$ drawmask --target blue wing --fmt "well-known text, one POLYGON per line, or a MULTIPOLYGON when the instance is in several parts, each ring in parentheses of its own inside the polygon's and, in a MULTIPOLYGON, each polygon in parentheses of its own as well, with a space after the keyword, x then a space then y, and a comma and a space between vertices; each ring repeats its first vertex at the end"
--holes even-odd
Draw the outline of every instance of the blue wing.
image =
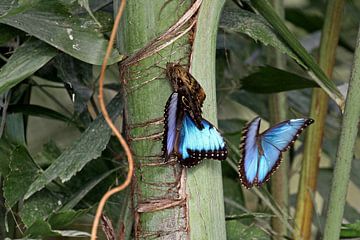
POLYGON ((248 188, 252 186, 256 180, 258 172, 259 163, 259 159, 260 155, 257 143, 257 137, 259 130, 261 118, 257 117, 248 124, 245 127, 242 132, 242 140, 240 145, 241 149, 241 157, 239 167, 239 173, 241 182, 248 188))
POLYGON ((179 93, 176 92, 172 93, 167 102, 165 108, 165 120, 164 125, 165 123, 165 128, 163 142, 163 149, 165 161, 167 161, 174 149, 176 144, 176 133, 177 135, 176 127, 177 123, 178 101, 178 94, 179 93))
POLYGON ((284 151, 292 145, 295 141, 304 128, 313 123, 315 121, 312 119, 300 118, 298 119, 291 119, 280 123, 272 127, 261 134, 262 140, 267 142, 271 144, 275 147, 280 151, 284 151))
POLYGON ((303 129, 314 122, 312 119, 307 119, 303 118, 290 120, 282 122, 270 128, 261 134, 259 134, 260 119, 258 116, 246 126, 242 143, 242 158, 240 162, 239 169, 240 178, 243 184, 248 188, 253 186, 254 184, 259 186, 268 180, 270 177, 276 170, 282 160, 281 152, 286 151, 295 141, 303 129))
POLYGON ((224 140, 216 128, 210 123, 208 121, 203 119, 201 122, 205 128, 199 129, 195 124, 189 115, 186 112, 180 133, 179 154, 180 152, 181 158, 178 159, 180 164, 187 167, 190 167, 195 165, 205 158, 211 158, 219 160, 225 160, 227 156, 227 151, 224 140))
POLYGON ((221 160, 227 159, 227 151, 224 140, 216 128, 206 120, 201 120, 201 124, 205 127, 201 129, 198 128, 188 113, 184 113, 184 111, 181 107, 181 103, 179 99, 179 93, 173 92, 166 103, 165 110, 165 128, 163 142, 163 154, 166 162, 171 156, 177 157, 180 164, 187 167, 190 167, 195 165, 205 158, 211 158, 221 160), (179 125, 182 130, 179 131, 179 125))

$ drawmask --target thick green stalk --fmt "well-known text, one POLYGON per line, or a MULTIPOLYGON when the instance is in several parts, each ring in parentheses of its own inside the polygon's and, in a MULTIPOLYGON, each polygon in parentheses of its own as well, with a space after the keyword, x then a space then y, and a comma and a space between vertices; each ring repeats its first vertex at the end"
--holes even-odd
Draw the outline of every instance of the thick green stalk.
POLYGON ((341 130, 339 145, 335 165, 329 204, 325 226, 324 237, 323 239, 330 240, 335 240, 339 239, 344 207, 346 203, 346 198, 349 180, 350 177, 351 163, 354 153, 354 146, 358 131, 358 126, 360 115, 360 68, 360 28, 359 28, 353 66, 351 78, 349 84, 341 130))
MULTIPOLYGON (((190 239, 203 240, 212 239, 216 240, 221 239, 226 239, 225 220, 221 166, 221 162, 210 160, 205 160, 202 164, 189 170, 187 182, 187 191, 190 197, 189 202, 190 232, 190 239)), ((225 1, 223 0, 204 0, 200 9, 196 30, 193 52, 192 73, 202 85, 207 95, 204 106, 204 117, 214 124, 217 124, 216 109, 215 67, 215 61, 216 39, 218 22, 222 7, 225 1)))
MULTIPOLYGON (((190 54, 192 54, 191 71, 205 89, 207 96, 204 105, 204 117, 216 123, 215 78, 214 61, 217 23, 223 1, 204 0, 200 9, 195 34, 191 31, 158 54, 146 58, 126 68, 121 65, 121 73, 127 95, 126 111, 127 137, 135 157, 136 175, 133 180, 133 205, 135 221, 134 233, 136 239, 152 239, 156 238, 173 239, 225 239, 225 223, 221 171, 221 164, 216 161, 208 160, 189 170, 180 168, 177 163, 165 164, 161 156, 161 144, 163 129, 163 116, 165 104, 171 92, 169 80, 165 76, 165 72, 162 68, 168 62, 175 62, 183 64, 189 64, 190 54), (190 45, 195 37, 194 46, 190 45)), ((193 1, 157 1, 140 0, 136 1, 128 1, 119 38, 119 45, 122 52, 131 55, 164 32, 182 16, 185 11, 189 8, 193 1)))
MULTIPOLYGON (((176 61, 187 54, 190 48, 187 36, 177 41, 176 47, 171 46, 157 54, 126 66, 120 65, 121 80, 124 85, 126 96, 125 116, 127 141, 129 142, 135 161, 135 175, 132 182, 132 214, 134 218, 134 239, 152 239, 156 236, 171 239, 186 239, 188 235, 187 226, 186 206, 179 188, 181 172, 177 164, 167 165, 161 157, 161 147, 163 128, 163 117, 165 104, 171 93, 170 83, 165 76, 165 70, 160 68, 165 66, 167 61, 176 61), (170 56, 170 51, 177 53, 170 56)), ((124 54, 131 56, 165 31, 180 18, 190 5, 190 1, 183 1, 182 5, 175 1, 170 1, 166 4, 162 1, 136 0, 138 1, 127 1, 126 7, 118 35, 118 46, 124 54)), ((128 228, 132 226, 125 226, 125 231, 128 232, 128 228)))
MULTIPOLYGON (((314 89, 313 91, 311 104, 310 117, 315 119, 315 124, 307 130, 305 140, 304 154, 300 176, 299 190, 297 197, 297 202, 295 219, 296 229, 295 239, 309 239, 311 235, 311 228, 313 212, 313 196, 316 190, 317 177, 319 165, 322 142, 326 116, 328 105, 328 96, 322 89, 314 89)), ((320 45, 319 60, 319 65, 327 75, 331 79, 334 65, 336 49, 338 42, 342 14, 345 0, 329 0, 327 6, 320 45)))
MULTIPOLYGON (((289 171, 288 154, 284 153, 282 163, 274 175, 271 180, 271 190, 274 200, 283 210, 287 216, 288 208, 288 198, 289 194, 288 187, 288 173, 289 171)), ((284 121, 287 117, 286 93, 277 93, 269 96, 270 124, 273 125, 281 121, 284 121)), ((286 65, 286 61, 284 56, 279 50, 270 48, 268 51, 268 63, 278 68, 283 69, 286 65)), ((271 222, 273 231, 277 234, 272 238, 275 240, 280 240, 284 238, 287 234, 287 229, 285 224, 283 224, 283 220, 277 217, 273 217, 271 222)), ((283 0, 272 0, 272 4, 275 10, 282 19, 284 19, 284 11, 283 0)))

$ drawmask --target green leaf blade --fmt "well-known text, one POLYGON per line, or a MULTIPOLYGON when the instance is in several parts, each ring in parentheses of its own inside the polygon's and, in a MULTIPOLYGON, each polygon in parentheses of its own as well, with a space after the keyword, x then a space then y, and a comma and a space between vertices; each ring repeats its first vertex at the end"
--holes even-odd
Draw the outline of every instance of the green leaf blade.
POLYGON ((20 200, 27 191, 29 182, 31 182, 35 180, 39 173, 39 169, 36 166, 26 148, 20 145, 13 150, 10 160, 10 172, 7 176, 4 183, 4 196, 6 200, 6 205, 11 208, 16 202, 20 200))
POLYGON ((276 13, 268 1, 258 0, 252 0, 251 3, 270 24, 285 41, 288 45, 296 54, 306 65, 311 71, 309 73, 313 78, 326 93, 336 102, 339 107, 343 110, 344 106, 344 97, 337 88, 334 82, 331 81, 326 75, 316 62, 315 60, 306 50, 286 26, 280 18, 276 13))
POLYGON ((16 49, 15 53, 10 57, 8 62, 0 69, 0 93, 2 93, 14 86, 34 73, 52 59, 57 54, 57 50, 44 43, 38 40, 31 39, 16 49))
POLYGON ((268 45, 278 49, 284 54, 286 54, 300 64, 301 66, 306 67, 302 61, 283 41, 276 33, 272 27, 268 24, 264 18, 258 15, 244 10, 238 9, 224 9, 223 13, 221 17, 219 27, 227 31, 239 32, 247 35, 256 41, 260 41, 262 43, 267 46, 268 45))
MULTIPOLYGON (((23 7, 22 11, 16 14, 11 14, 7 16, 0 18, 0 22, 22 30, 27 33, 36 37, 41 40, 58 49, 80 60, 95 65, 101 65, 103 61, 108 43, 108 42, 101 33, 94 28, 92 24, 89 25, 87 19, 80 19, 79 16, 74 16, 61 4, 56 1, 42 1, 37 4, 29 5, 23 7)), ((108 64, 112 64, 121 61, 122 57, 114 48, 108 60, 108 64)))
POLYGON ((317 83, 311 80, 295 74, 279 69, 268 66, 266 67, 261 67, 255 72, 244 78, 240 80, 241 82, 241 88, 250 92, 259 93, 275 93, 306 88, 310 88, 319 87, 317 83))
MULTIPOLYGON (((91 123, 87 129, 83 132, 78 141, 77 141, 60 155, 54 163, 41 175, 31 184, 29 189, 25 196, 25 199, 29 198, 31 195, 40 190, 47 184, 58 177, 64 182, 68 181, 69 179, 84 167, 87 163, 101 155, 101 153, 105 148, 111 136, 111 131, 106 122, 103 116, 99 116, 95 121, 91 123)), ((122 99, 119 93, 109 104, 109 109, 108 107, 109 115, 113 118, 117 117, 122 112, 122 99)))

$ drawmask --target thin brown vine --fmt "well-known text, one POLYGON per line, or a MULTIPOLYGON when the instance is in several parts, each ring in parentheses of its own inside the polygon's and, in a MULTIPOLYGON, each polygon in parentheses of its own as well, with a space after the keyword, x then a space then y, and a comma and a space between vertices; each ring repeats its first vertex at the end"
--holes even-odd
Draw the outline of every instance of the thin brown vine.
POLYGON ((118 27, 122 14, 126 4, 126 0, 122 0, 117 13, 109 41, 106 52, 101 69, 99 80, 99 93, 98 97, 101 110, 106 121, 109 126, 118 139, 125 151, 127 157, 128 163, 128 173, 126 178, 124 182, 120 185, 106 192, 102 198, 99 203, 93 223, 92 227, 91 236, 91 240, 95 240, 97 236, 97 231, 102 212, 107 200, 114 194, 119 192, 126 188, 131 182, 134 170, 134 162, 132 154, 130 149, 127 143, 121 134, 112 121, 108 114, 104 100, 103 93, 103 86, 107 62, 112 50, 118 27))

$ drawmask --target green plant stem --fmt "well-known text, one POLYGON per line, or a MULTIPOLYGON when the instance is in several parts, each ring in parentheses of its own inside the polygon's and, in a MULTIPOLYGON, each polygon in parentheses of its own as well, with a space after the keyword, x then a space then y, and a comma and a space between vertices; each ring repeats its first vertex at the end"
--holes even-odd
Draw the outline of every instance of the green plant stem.
MULTIPOLYGON (((285 41, 294 52, 316 76, 314 79, 319 85, 338 105, 342 110, 343 106, 343 97, 337 88, 335 84, 331 81, 329 79, 321 68, 316 63, 314 59, 306 50, 295 37, 286 26, 282 20, 276 13, 268 1, 260 0, 251 0, 252 5, 260 12, 262 16, 266 19, 285 41)), ((335 23, 336 27, 340 23, 335 23)))
MULTIPOLYGON (((296 233, 294 236, 295 239, 309 239, 311 235, 311 228, 313 212, 313 196, 316 190, 317 177, 319 165, 322 142, 326 116, 328 105, 328 96, 322 89, 313 89, 310 117, 316 120, 314 126, 310 127, 306 133, 305 140, 304 154, 300 176, 299 188, 297 198, 297 202, 295 215, 296 233)), ((345 0, 329 0, 327 6, 321 40, 319 58, 319 65, 327 75, 331 79, 334 65, 336 49, 338 42, 342 14, 345 0)))
MULTIPOLYGON (((121 72, 126 94, 126 134, 134 156, 136 169, 132 184, 132 210, 134 218, 134 234, 136 239, 152 239, 156 238, 173 239, 226 239, 224 206, 222 186, 221 163, 217 161, 208 160, 189 170, 184 169, 175 163, 164 164, 161 148, 164 127, 163 123, 164 107, 171 93, 170 81, 166 78, 163 68, 167 62, 173 62, 191 65, 191 72, 203 86, 207 95, 204 107, 204 117, 216 124, 215 77, 215 50, 217 23, 224 0, 203 0, 197 17, 196 32, 191 31, 160 52, 137 62, 129 67, 121 65, 121 72), (191 53, 193 62, 188 62, 191 53), (195 41, 191 47, 189 39, 195 41)), ((125 54, 131 55, 164 32, 181 17, 194 1, 155 1, 142 0, 138 1, 128 1, 122 24, 118 45, 125 54)))
MULTIPOLYGON (((190 234, 190 239, 194 239, 199 240, 204 239, 226 239, 225 222, 225 217, 222 180, 221 163, 217 161, 209 160, 205 160, 204 162, 188 171, 187 187, 187 191, 190 197, 189 202, 190 234)), ((196 27, 196 36, 193 48, 193 59, 191 65, 193 74, 198 80, 204 89, 207 95, 204 107, 204 117, 214 124, 217 124, 216 111, 216 96, 215 73, 215 59, 217 28, 220 15, 224 0, 204 0, 200 9, 196 27)))
POLYGON ((328 210, 326 219, 324 235, 323 239, 330 240, 335 240, 339 239, 344 207, 346 203, 346 199, 351 167, 351 163, 354 153, 354 146, 358 131, 358 126, 360 114, 360 67, 360 28, 359 28, 357 40, 357 46, 355 52, 353 67, 347 95, 339 143, 333 177, 328 210))
MULTIPOLYGON (((275 202, 282 208, 286 215, 288 214, 288 197, 289 193, 288 188, 288 173, 289 167, 288 158, 288 154, 284 153, 282 163, 274 175, 271 180, 271 191, 275 202)), ((287 114, 286 93, 278 93, 269 95, 270 123, 272 125, 273 125, 281 121, 283 121, 287 118, 287 114)), ((280 51, 276 49, 270 48, 267 53, 268 63, 276 67, 281 69, 285 67, 286 63, 284 56, 280 51)), ((277 234, 272 238, 275 240, 280 240, 287 236, 287 228, 285 224, 282 224, 284 220, 277 217, 273 217, 271 221, 273 231, 277 234)), ((276 12, 277 12, 281 19, 284 19, 284 11, 283 0, 272 0, 272 4, 276 12)))
MULTIPOLYGON (((163 69, 156 66, 164 67, 167 61, 176 61, 180 58, 186 58, 190 48, 186 34, 183 38, 179 39, 174 47, 170 46, 159 53, 135 63, 127 68, 120 70, 120 75, 126 95, 125 112, 124 120, 126 124, 124 133, 132 151, 135 163, 135 173, 132 180, 130 206, 130 210, 125 212, 128 218, 124 219, 124 223, 132 223, 124 225, 126 239, 132 239, 130 233, 136 239, 152 239, 157 237, 172 239, 185 239, 188 234, 186 230, 187 223, 185 213, 187 212, 185 203, 180 201, 183 197, 179 192, 179 182, 181 171, 177 164, 169 165, 164 164, 161 150, 162 134, 164 127, 162 120, 166 102, 171 93, 171 87, 163 69), (169 54, 177 50, 174 55, 169 54), (173 203, 173 207, 168 203, 173 203)), ((127 2, 122 21, 118 33, 117 46, 121 52, 131 56, 146 45, 153 39, 165 32, 169 27, 177 21, 190 5, 190 1, 184 1, 181 5, 176 1, 169 1, 167 5, 164 1, 156 1, 141 0, 127 2)), ((122 0, 116 0, 117 6, 122 0)))

